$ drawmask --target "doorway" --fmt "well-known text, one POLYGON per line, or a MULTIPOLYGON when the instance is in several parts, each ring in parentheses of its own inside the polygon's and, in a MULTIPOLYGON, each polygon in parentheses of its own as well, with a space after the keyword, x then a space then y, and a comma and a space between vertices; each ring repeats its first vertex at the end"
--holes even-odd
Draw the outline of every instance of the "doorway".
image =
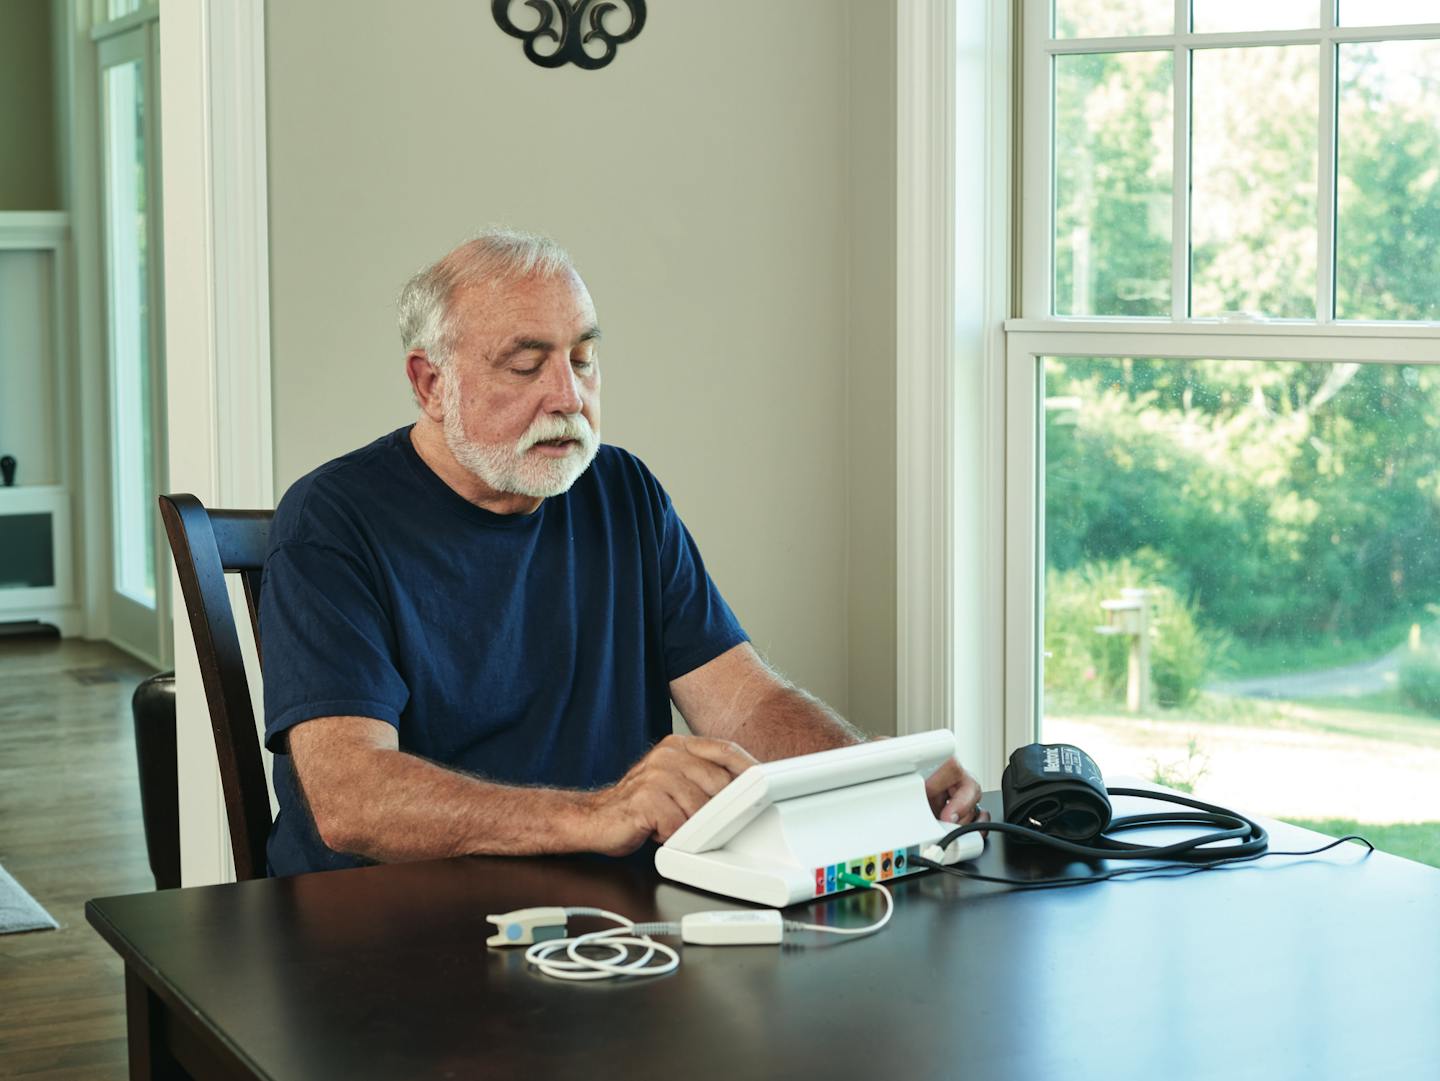
POLYGON ((163 547, 157 540, 156 498, 165 477, 163 326, 159 194, 156 52, 157 19, 154 10, 139 9, 96 27, 97 100, 103 263, 103 296, 109 471, 108 588, 109 638, 127 651, 160 664, 167 663, 168 584, 163 547))

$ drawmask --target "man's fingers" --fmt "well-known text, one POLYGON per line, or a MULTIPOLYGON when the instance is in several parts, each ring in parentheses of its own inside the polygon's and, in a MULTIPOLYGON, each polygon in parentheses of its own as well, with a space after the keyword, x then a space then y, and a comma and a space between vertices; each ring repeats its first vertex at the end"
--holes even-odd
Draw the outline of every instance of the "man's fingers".
POLYGON ((974 820, 979 801, 982 794, 979 783, 952 757, 935 770, 926 781, 926 792, 936 817, 947 822, 965 823, 974 820))
POLYGON ((981 794, 978 784, 963 785, 947 800, 938 817, 947 822, 966 823, 976 820, 978 814, 986 813, 979 810, 978 805, 981 794))
POLYGON ((703 792, 706 800, 726 787, 733 779, 732 774, 726 769, 707 760, 687 755, 679 764, 678 769, 679 773, 703 792))
POLYGON ((670 792, 661 791, 653 794, 653 810, 655 827, 652 836, 658 843, 663 843, 688 820, 689 815, 670 792))
POLYGON ((951 757, 935 770, 926 779, 925 788, 933 810, 937 815, 955 789, 963 783, 967 775, 955 758, 951 757))
POLYGON ((704 737, 691 737, 684 740, 682 746, 689 753, 722 767, 733 776, 737 776, 750 767, 757 764, 756 760, 742 748, 731 741, 704 737))
POLYGON ((667 795, 680 809, 687 820, 697 812, 710 798, 710 793, 683 774, 673 774, 666 778, 664 788, 667 795))

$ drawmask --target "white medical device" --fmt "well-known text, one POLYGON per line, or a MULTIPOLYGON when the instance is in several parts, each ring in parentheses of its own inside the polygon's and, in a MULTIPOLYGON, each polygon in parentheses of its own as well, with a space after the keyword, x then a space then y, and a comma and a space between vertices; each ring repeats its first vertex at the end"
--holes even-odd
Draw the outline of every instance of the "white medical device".
MULTIPOLYGON (((836 877, 843 871, 879 883, 923 869, 913 863, 921 848, 939 841, 954 826, 933 817, 924 787, 924 778, 954 753, 954 736, 947 729, 864 743, 753 766, 730 782, 670 837, 655 855, 657 871, 671 880, 751 902, 781 907, 852 888, 836 877)), ((967 834, 944 851, 944 863, 976 858, 984 847, 980 834, 967 834)))

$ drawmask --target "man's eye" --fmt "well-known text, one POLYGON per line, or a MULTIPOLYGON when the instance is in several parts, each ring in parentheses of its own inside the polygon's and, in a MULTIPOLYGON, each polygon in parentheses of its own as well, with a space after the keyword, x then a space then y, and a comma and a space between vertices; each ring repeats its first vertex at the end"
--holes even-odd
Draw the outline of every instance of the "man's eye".
POLYGON ((541 365, 538 364, 530 367, 512 367, 511 370, 513 373, 526 376, 535 374, 540 371, 541 365))
POLYGON ((572 364, 577 370, 584 371, 590 371, 594 366, 594 358, 578 357, 572 359, 572 364))

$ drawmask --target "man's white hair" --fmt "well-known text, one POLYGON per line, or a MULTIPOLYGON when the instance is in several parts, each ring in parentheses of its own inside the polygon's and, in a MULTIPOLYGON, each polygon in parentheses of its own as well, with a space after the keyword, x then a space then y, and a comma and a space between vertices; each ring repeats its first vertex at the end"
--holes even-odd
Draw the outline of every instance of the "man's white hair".
POLYGON ((405 351, 424 350, 434 365, 444 367, 456 343, 459 329, 454 325, 452 303, 459 289, 493 282, 512 281, 535 275, 548 277, 575 270, 571 257, 558 243, 545 236, 499 227, 484 230, 414 276, 405 284, 398 301, 399 329, 405 351))

